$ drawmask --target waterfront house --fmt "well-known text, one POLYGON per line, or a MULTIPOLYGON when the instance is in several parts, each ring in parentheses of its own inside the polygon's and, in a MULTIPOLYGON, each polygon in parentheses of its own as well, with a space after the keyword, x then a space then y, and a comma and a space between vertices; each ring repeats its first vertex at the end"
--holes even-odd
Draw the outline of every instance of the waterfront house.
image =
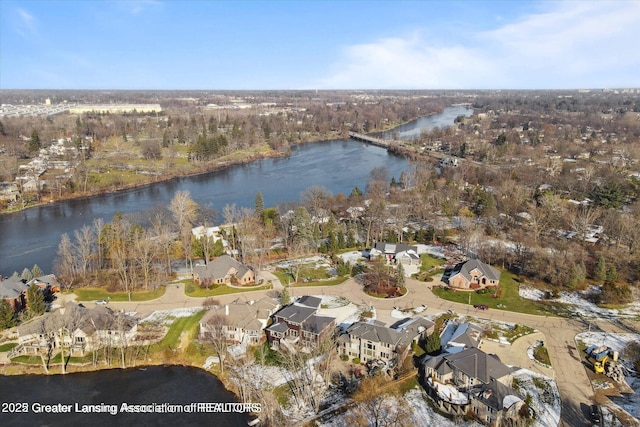
POLYGON ((211 261, 205 265, 194 266, 193 278, 195 282, 201 286, 206 287, 214 285, 229 284, 237 283, 243 285, 251 284, 255 282, 255 272, 248 267, 227 255, 223 255, 211 261))
POLYGON ((73 356, 83 356, 88 352, 104 347, 115 347, 128 346, 134 342, 137 332, 137 319, 123 313, 115 312, 105 306, 97 306, 90 309, 78 304, 70 302, 54 313, 49 312, 33 320, 18 327, 18 346, 11 352, 15 355, 24 354, 37 354, 48 353, 63 347, 73 356))
POLYGON ((295 351, 295 347, 306 349, 316 348, 321 341, 333 333, 335 326, 335 318, 327 316, 318 315, 317 311, 320 307, 321 299, 316 297, 308 296, 303 296, 295 302, 281 309, 273 315, 273 323, 265 330, 268 341, 272 348, 278 349, 284 347, 291 351, 295 351))
POLYGON ((279 305, 271 298, 265 297, 257 301, 244 301, 236 300, 229 304, 212 308, 204 315, 200 322, 200 338, 205 340, 212 337, 216 338, 218 334, 223 334, 228 344, 239 345, 240 353, 244 354, 247 345, 258 345, 262 340, 263 336, 262 332, 267 325, 271 315, 276 311, 279 305))
POLYGON ((371 323, 363 322, 354 322, 338 339, 338 353, 351 358, 358 357, 362 363, 377 361, 386 363, 393 362, 398 363, 412 351, 412 345, 426 338, 434 329, 435 323, 425 318, 410 318, 396 323, 389 328, 378 322, 371 323))
POLYGON ((13 276, 6 278, 2 278, 0 275, 0 299, 3 299, 9 303, 16 312, 26 308, 27 302, 27 291, 29 286, 26 281, 18 277, 13 276))

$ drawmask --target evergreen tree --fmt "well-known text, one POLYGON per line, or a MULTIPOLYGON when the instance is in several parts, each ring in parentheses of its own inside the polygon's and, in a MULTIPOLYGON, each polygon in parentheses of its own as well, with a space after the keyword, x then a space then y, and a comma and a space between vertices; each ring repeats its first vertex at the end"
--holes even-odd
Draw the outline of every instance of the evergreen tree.
POLYGON ((263 196, 261 192, 256 193, 255 202, 255 214, 258 219, 261 223, 264 223, 264 203, 263 196))
POLYGON ((435 330, 432 334, 427 337, 427 338, 425 352, 431 355, 434 355, 440 352, 441 348, 441 343, 439 334, 435 330))
POLYGON ((37 264, 34 264, 31 271, 33 279, 34 278, 36 278, 44 276, 45 274, 40 268, 37 264))
POLYGON ((356 186, 353 189, 348 197, 348 200, 352 202, 358 202, 362 200, 363 194, 361 190, 356 186))
POLYGON ((281 294, 281 305, 283 306, 288 305, 291 301, 291 300, 289 292, 288 287, 285 286, 281 294))
POLYGON ((607 274, 606 263, 604 257, 601 255, 598 259, 594 272, 594 277, 596 281, 603 282, 606 278, 606 272, 607 274))
POLYGON ((40 150, 41 146, 41 143, 39 135, 37 131, 33 129, 31 137, 28 147, 30 153, 34 153, 40 150))
POLYGON ((607 269, 605 283, 612 284, 616 282, 618 278, 617 270, 615 266, 613 265, 607 269))
POLYGON ((27 282, 31 280, 33 277, 31 272, 28 268, 24 268, 24 269, 21 275, 21 279, 27 282))
POLYGON ((356 247, 357 244, 354 231, 353 230, 349 230, 347 237, 347 240, 346 244, 347 248, 352 248, 356 247))
POLYGON ((400 288, 404 288, 406 285, 405 271, 402 263, 398 261, 398 264, 396 272, 396 286, 400 288))
POLYGON ((338 230, 337 237, 336 235, 338 249, 344 249, 345 247, 345 238, 344 234, 342 230, 340 230, 339 232, 338 230))
POLYGON ((39 286, 33 284, 28 288, 27 295, 27 309, 29 313, 32 317, 38 316, 42 314, 46 311, 46 306, 44 301, 44 297, 42 291, 39 286))
POLYGON ((0 135, 5 136, 7 135, 6 132, 4 125, 0 120, 0 135))
POLYGON ((7 329, 17 325, 17 317, 15 312, 12 306, 5 300, 0 300, 0 330, 7 329))

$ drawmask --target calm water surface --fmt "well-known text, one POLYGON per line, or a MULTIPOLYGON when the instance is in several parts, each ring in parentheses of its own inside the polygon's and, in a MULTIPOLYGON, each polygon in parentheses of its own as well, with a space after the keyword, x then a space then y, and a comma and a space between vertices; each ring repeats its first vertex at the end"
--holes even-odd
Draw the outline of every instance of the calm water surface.
POLYGON ((199 402, 237 402, 234 395, 226 390, 216 377, 200 369, 176 366, 156 366, 143 369, 112 370, 64 375, 41 376, 35 375, 13 376, 0 376, 0 403, 20 403, 19 410, 26 409, 25 413, 17 413, 7 407, 0 408, 0 426, 90 426, 94 427, 119 425, 126 426, 214 426, 235 427, 246 426, 251 419, 248 415, 237 413, 127 413, 120 412, 123 403, 130 405, 168 404, 173 405, 186 405, 199 402), (76 402, 80 408, 84 405, 117 405, 118 411, 114 416, 107 412, 89 414, 75 411, 76 402), (48 405, 60 404, 72 405, 70 413, 36 413, 39 404, 48 405))
MULTIPOLYGON (((274 206, 281 202, 298 201, 302 192, 312 185, 322 185, 335 194, 344 193, 348 195, 355 185, 364 190, 368 175, 373 168, 383 166, 387 168, 391 177, 399 178, 402 171, 411 168, 404 158, 391 155, 381 148, 350 140, 333 140, 324 142, 308 143, 293 147, 291 155, 285 158, 259 160, 250 164, 233 166, 214 172, 162 182, 135 189, 83 199, 65 201, 27 209, 20 212, 0 216, 0 274, 6 276, 37 264, 46 273, 52 272, 58 244, 63 233, 71 234, 86 224, 92 224, 94 219, 101 218, 108 223, 116 212, 127 213, 144 212, 158 206, 166 207, 177 191, 188 190, 196 202, 202 205, 210 205, 220 213, 225 205, 234 203, 240 207, 253 207, 257 192, 262 192, 266 206, 274 206)), ((421 118, 393 130, 402 138, 409 138, 412 132, 419 134, 422 130, 451 125, 456 117, 461 114, 470 115, 472 111, 462 107, 448 107, 442 114, 421 118)))

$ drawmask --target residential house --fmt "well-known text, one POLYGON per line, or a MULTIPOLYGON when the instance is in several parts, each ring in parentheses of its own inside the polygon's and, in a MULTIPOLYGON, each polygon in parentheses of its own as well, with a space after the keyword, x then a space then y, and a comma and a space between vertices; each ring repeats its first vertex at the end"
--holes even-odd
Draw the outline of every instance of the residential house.
POLYGON ((13 202, 16 201, 20 193, 18 187, 15 183, 7 182, 0 182, 0 201, 9 201, 13 202))
MULTIPOLYGON (((258 345, 262 340, 262 331, 267 325, 270 318, 279 306, 273 299, 265 297, 257 301, 244 301, 236 300, 229 304, 211 309, 204 315, 200 322, 200 335, 201 339, 207 339, 208 337, 215 336, 220 333, 224 335, 228 343, 233 344, 242 344, 239 348, 245 350, 247 345, 258 345)), ((238 353, 244 353, 244 350, 238 353)))
POLYGON ((475 325, 467 323, 451 323, 443 331, 440 338, 443 343, 443 353, 436 356, 425 355, 419 363, 420 381, 430 397, 436 404, 437 408, 443 412, 454 415, 466 415, 470 410, 481 421, 491 425, 503 425, 504 421, 519 426, 519 412, 524 403, 521 396, 511 388, 514 372, 520 368, 504 365, 497 356, 485 353, 478 348, 481 338, 481 329, 475 325))
POLYGON ((370 252, 370 258, 381 256, 385 258, 388 263, 396 264, 399 262, 408 265, 419 265, 421 261, 418 252, 417 246, 412 246, 402 243, 393 243, 377 242, 370 252))
POLYGON ((338 339, 338 352, 342 355, 359 358, 363 363, 377 361, 386 363, 399 361, 412 352, 412 344, 420 341, 433 331, 435 323, 425 318, 414 318, 401 321, 389 328, 378 322, 371 323, 363 322, 354 322, 338 339))
POLYGON ((107 346, 117 347, 130 345, 134 341, 137 331, 137 319, 123 313, 115 312, 105 306, 97 306, 90 309, 78 304, 70 302, 58 311, 46 313, 30 322, 18 326, 18 345, 12 352, 13 356, 21 354, 40 354, 44 351, 48 352, 61 347, 67 348, 72 356, 81 356, 90 351, 107 346))
POLYGON ((500 271, 485 263, 477 259, 472 259, 458 264, 442 278, 446 281, 450 287, 464 289, 476 289, 488 286, 498 286, 500 278, 500 271))
POLYGON ((194 266, 193 278, 195 282, 202 286, 207 286, 225 284, 231 284, 236 282, 242 285, 250 284, 255 282, 255 272, 248 267, 227 255, 223 255, 211 261, 205 265, 194 266))
POLYGON ((5 300, 12 306, 15 311, 19 311, 25 308, 27 304, 27 291, 29 286, 26 281, 18 277, 13 276, 3 279, 0 275, 0 298, 5 300))
POLYGON ((305 349, 315 348, 323 339, 333 333, 335 326, 335 318, 316 314, 321 304, 321 298, 309 296, 303 296, 294 303, 284 307, 273 315, 273 323, 265 330, 269 344, 274 348, 286 347, 289 351, 295 351, 295 346, 305 349))

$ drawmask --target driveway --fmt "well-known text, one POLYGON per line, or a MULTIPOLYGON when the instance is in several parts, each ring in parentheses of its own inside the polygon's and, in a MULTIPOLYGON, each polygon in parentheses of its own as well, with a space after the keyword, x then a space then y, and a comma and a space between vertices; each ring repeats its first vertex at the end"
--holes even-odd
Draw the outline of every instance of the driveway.
MULTIPOLYGON (((574 427, 581 426, 590 426, 588 410, 593 398, 592 387, 580 359, 574 338, 577 334, 586 330, 587 326, 582 320, 524 314, 494 309, 486 311, 475 310, 472 306, 443 300, 432 293, 428 285, 407 277, 408 294, 400 298, 388 300, 370 297, 361 291, 361 286, 351 279, 339 285, 323 287, 299 287, 291 288, 291 296, 314 295, 336 295, 341 296, 356 304, 375 307, 378 314, 378 319, 387 323, 396 322, 389 314, 395 308, 413 308, 424 304, 428 307, 424 314, 436 314, 450 310, 460 314, 486 319, 525 325, 536 329, 542 333, 556 376, 556 380, 562 400, 561 425, 574 427)), ((203 306, 205 298, 192 298, 185 295, 183 284, 169 284, 166 294, 156 300, 144 302, 112 302, 108 305, 112 308, 138 312, 143 315, 159 310, 203 306)), ((274 290, 262 290, 214 297, 223 305, 239 298, 253 300, 274 294, 274 290)), ((604 321, 590 322, 605 332, 630 332, 629 327, 604 321)), ((514 352, 514 365, 527 367, 531 365, 516 355, 523 352, 519 350, 514 352)), ((529 342, 523 339, 522 344, 516 342, 516 346, 525 346, 529 342)), ((638 325, 634 324, 630 327, 638 333, 638 325)))

